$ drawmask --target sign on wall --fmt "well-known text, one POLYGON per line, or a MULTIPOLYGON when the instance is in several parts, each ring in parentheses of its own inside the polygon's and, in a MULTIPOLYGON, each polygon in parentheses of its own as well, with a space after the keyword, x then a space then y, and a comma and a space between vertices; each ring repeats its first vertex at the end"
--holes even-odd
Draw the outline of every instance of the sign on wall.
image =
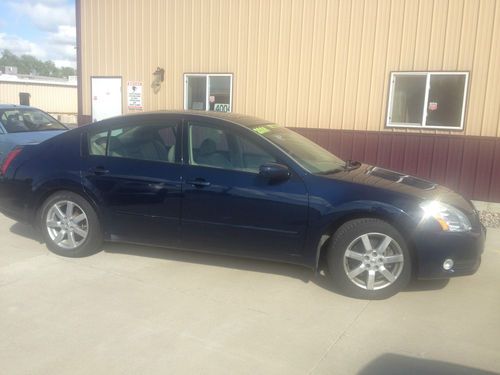
POLYGON ((220 103, 216 103, 214 106, 214 111, 219 112, 231 112, 231 109, 230 104, 220 103))
POLYGON ((133 110, 143 110, 143 104, 142 91, 143 83, 136 81, 129 81, 127 88, 127 97, 128 109, 133 110))

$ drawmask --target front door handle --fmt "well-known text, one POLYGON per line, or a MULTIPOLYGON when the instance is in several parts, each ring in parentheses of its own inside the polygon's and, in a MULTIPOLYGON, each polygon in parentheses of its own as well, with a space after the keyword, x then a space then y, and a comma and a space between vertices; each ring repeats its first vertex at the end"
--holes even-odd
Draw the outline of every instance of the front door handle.
POLYGON ((187 181, 187 183, 196 187, 200 188, 207 187, 211 185, 211 183, 203 179, 197 179, 193 180, 187 181))
POLYGON ((93 168, 92 168, 88 171, 96 175, 104 175, 109 173, 110 171, 105 168, 101 166, 93 168))

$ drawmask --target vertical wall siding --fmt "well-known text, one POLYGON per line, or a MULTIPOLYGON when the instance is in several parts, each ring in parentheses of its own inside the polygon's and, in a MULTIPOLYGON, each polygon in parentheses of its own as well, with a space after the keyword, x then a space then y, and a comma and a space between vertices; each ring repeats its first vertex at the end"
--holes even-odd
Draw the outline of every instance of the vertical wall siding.
POLYGON ((21 83, 17 82, 0 81, 0 103, 5 104, 19 104, 19 93, 23 92, 31 94, 30 105, 37 107, 49 113, 62 114, 68 114, 77 115, 77 86, 58 85, 36 84, 21 83))
MULTIPOLYGON (((500 0, 138 0, 80 0, 81 28, 83 113, 90 116, 90 75, 122 75, 124 84, 129 80, 144 81, 144 103, 147 110, 183 108, 183 74, 187 72, 234 72, 233 111, 260 116, 292 127, 323 128, 368 131, 393 131, 385 128, 386 104, 390 71, 402 70, 465 70, 471 72, 465 132, 448 132, 453 135, 474 135, 500 137, 500 4, 500 0), (165 81, 159 93, 155 95, 149 87, 157 65, 166 70, 165 81)), ((405 133, 422 133, 418 130, 398 130, 405 133)), ((425 131, 430 134, 447 133, 443 131, 425 131)))

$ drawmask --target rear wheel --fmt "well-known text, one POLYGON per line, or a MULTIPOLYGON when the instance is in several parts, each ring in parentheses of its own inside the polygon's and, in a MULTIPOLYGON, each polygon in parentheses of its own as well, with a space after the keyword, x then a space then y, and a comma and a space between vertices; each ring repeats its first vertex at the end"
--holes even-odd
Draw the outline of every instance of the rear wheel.
POLYGON ((340 227, 334 235, 331 242, 328 255, 328 264, 335 283, 345 294, 356 298, 373 299, 381 299, 390 297, 405 287, 411 279, 411 260, 410 253, 404 239, 396 229, 386 222, 378 219, 367 218, 349 221, 340 227))
POLYGON ((47 247, 53 252, 59 255, 70 257, 80 257, 90 255, 98 251, 102 242, 102 234, 96 212, 90 204, 81 196, 72 192, 66 191, 62 191, 54 194, 45 201, 42 207, 40 217, 40 225, 47 247))

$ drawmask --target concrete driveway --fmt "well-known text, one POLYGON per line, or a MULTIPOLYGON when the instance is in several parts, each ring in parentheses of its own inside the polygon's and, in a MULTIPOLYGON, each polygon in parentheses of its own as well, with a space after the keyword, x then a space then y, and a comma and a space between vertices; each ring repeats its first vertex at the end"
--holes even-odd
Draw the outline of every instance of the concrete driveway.
POLYGON ((83 259, 69 259, 52 255, 35 238, 30 228, 0 216, 0 373, 9 374, 352 374, 424 373, 457 374, 486 374, 500 370, 500 230, 490 230, 482 266, 476 275, 444 282, 420 282, 389 300, 371 302, 346 298, 330 290, 325 276, 316 277, 308 270, 293 266, 273 263, 126 245, 106 245, 102 253, 83 259))

